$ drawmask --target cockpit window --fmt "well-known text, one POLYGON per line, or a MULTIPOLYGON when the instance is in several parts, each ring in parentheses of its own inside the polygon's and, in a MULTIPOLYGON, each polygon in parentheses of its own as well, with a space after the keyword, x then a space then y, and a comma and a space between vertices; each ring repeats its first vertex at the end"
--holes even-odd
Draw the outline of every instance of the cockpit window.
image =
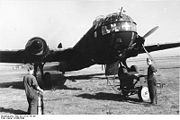
POLYGON ((118 12, 110 14, 106 16, 104 16, 102 15, 98 17, 94 20, 93 24, 95 31, 98 28, 100 28, 103 36, 104 35, 105 35, 112 32, 126 31, 130 31, 137 32, 136 25, 136 24, 131 17, 127 15, 120 12, 121 13, 118 12))
POLYGON ((101 29, 102 31, 102 35, 105 35, 112 32, 127 31, 132 31, 136 32, 137 31, 136 26, 136 24, 132 22, 130 22, 124 21, 126 22, 121 21, 121 22, 112 23, 107 25, 103 25, 101 29))

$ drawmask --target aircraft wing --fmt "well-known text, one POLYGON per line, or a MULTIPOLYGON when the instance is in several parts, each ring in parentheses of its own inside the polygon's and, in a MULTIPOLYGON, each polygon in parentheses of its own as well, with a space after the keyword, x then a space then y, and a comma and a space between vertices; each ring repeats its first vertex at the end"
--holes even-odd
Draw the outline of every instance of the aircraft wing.
MULTIPOLYGON (((180 42, 176 43, 172 43, 160 44, 153 45, 145 46, 145 49, 149 52, 151 52, 161 50, 167 49, 171 48, 180 47, 180 42)), ((142 48, 139 53, 145 53, 145 50, 142 48)))
POLYGON ((43 57, 40 61, 36 59, 35 58, 36 56, 30 57, 28 55, 25 50, 26 49, 21 49, 23 50, 0 50, 0 62, 5 63, 25 63, 42 62, 59 62, 59 60, 66 60, 71 56, 73 51, 71 49, 59 50, 49 50, 48 54, 45 56, 43 56, 43 57), (32 58, 34 57, 34 59, 32 58))
POLYGON ((58 50, 50 50, 50 53, 48 54, 44 60, 44 62, 58 62, 70 59, 74 54, 74 52, 72 48, 66 48, 68 49, 58 50))
MULTIPOLYGON (((77 52, 72 49, 74 48, 70 48, 68 49, 61 50, 53 51, 55 50, 50 50, 46 56, 47 57, 43 57, 40 61, 37 62, 57 62, 69 60, 74 56, 75 56, 82 59, 82 56, 77 52)), ((20 50, 14 51, 16 50, 11 51, 7 50, 5 51, 1 51, 0 49, 0 62, 13 63, 19 63, 32 62, 36 62, 37 60, 38 59, 33 60, 35 59, 31 60, 32 59, 28 58, 28 61, 26 57, 28 57, 27 56, 24 49, 22 49, 20 50)), ((145 47, 148 52, 151 52, 166 49, 171 48, 180 47, 180 42, 176 43, 159 44, 146 46, 145 47)), ((92 64, 90 60, 86 59, 85 58, 87 57, 84 57, 84 61, 89 64, 92 64)), ((143 48, 141 48, 138 53, 140 54, 145 52, 143 48)), ((82 62, 81 63, 82 65, 82 62)))
POLYGON ((24 63, 24 50, 20 50, 14 51, 16 50, 10 51, 11 50, 7 50, 5 51, 0 51, 0 62, 11 63, 24 63))
MULTIPOLYGON (((46 62, 59 62, 58 69, 58 70, 63 71, 73 71, 82 69, 90 66, 96 63, 93 63, 95 62, 90 59, 92 58, 90 58, 78 51, 72 48, 68 48, 68 49, 61 50, 57 50, 53 51, 53 50, 48 54, 44 60, 46 62)), ((55 68, 56 70, 56 67, 55 68)))

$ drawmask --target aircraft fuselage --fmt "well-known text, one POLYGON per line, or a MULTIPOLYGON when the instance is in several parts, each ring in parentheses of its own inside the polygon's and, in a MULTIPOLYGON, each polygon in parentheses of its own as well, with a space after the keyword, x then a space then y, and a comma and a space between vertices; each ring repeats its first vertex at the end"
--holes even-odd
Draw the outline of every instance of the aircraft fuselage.
POLYGON ((138 36, 136 30, 136 23, 128 16, 124 14, 118 13, 114 13, 105 17, 97 18, 93 23, 93 25, 88 31, 72 49, 73 50, 75 54, 72 54, 70 59, 65 61, 61 63, 59 69, 68 68, 64 71, 78 70, 89 66, 93 64, 107 64, 115 62, 119 60, 120 60, 127 59, 122 57, 122 59, 121 58, 121 54, 123 54, 124 50, 129 48, 128 47, 132 44, 133 44, 138 36))

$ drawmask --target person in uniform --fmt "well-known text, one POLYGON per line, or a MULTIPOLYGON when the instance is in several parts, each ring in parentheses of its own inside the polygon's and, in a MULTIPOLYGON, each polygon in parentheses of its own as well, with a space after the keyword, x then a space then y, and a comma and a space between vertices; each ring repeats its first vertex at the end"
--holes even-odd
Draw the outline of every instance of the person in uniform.
POLYGON ((33 66, 28 66, 28 72, 29 74, 24 76, 23 78, 24 88, 25 86, 25 91, 27 99, 29 105, 28 110, 28 114, 37 114, 38 98, 38 94, 43 94, 43 91, 39 86, 36 80, 35 76, 33 76, 34 69, 33 66))
POLYGON ((153 104, 157 104, 157 92, 156 81, 157 83, 156 79, 155 74, 157 71, 157 70, 152 64, 152 60, 148 58, 147 59, 148 70, 147 73, 147 80, 148 86, 150 97, 150 103, 153 104))
POLYGON ((135 81, 139 80, 140 74, 138 74, 137 70, 138 69, 133 67, 135 66, 131 67, 135 69, 133 69, 130 71, 126 70, 128 69, 123 66, 122 65, 119 69, 118 74, 120 81, 120 89, 125 89, 123 88, 127 89, 131 89, 134 88, 135 82, 135 81))

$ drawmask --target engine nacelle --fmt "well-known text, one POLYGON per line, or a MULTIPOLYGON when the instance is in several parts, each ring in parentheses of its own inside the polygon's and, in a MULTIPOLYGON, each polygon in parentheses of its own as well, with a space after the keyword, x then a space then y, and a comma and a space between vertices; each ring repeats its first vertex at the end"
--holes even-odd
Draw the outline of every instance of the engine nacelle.
POLYGON ((47 45, 45 40, 39 37, 35 37, 31 39, 27 42, 27 43, 25 47, 26 61, 27 62, 43 62, 41 61, 45 58, 49 51, 49 47, 47 45))

